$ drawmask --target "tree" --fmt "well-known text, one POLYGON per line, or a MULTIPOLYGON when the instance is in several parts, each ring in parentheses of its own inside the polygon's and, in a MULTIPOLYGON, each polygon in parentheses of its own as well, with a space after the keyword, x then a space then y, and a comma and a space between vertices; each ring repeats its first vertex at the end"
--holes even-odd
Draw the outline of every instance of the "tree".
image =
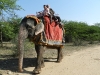
POLYGON ((84 38, 83 34, 85 33, 85 29, 86 30, 88 25, 87 24, 82 22, 68 21, 63 21, 64 25, 64 26, 66 33, 67 41, 68 39, 70 43, 71 41, 72 43, 73 39, 84 39, 83 36, 84 38))
POLYGON ((16 4, 17 0, 0 0, 0 15, 4 15, 4 13, 7 14, 13 15, 12 14, 14 15, 15 14, 15 10, 21 10, 22 9, 21 6, 20 6, 16 4))
POLYGON ((9 18, 4 22, 2 22, 3 26, 2 31, 3 36, 2 36, 4 41, 7 41, 12 39, 17 36, 15 35, 18 33, 19 25, 19 24, 21 20, 21 18, 17 17, 19 18, 9 18))
POLYGON ((96 26, 100 27, 100 23, 95 23, 95 27, 96 26))
POLYGON ((99 42, 100 38, 100 27, 95 25, 91 25, 93 26, 89 26, 87 32, 88 35, 87 40, 89 40, 92 45, 93 41, 97 41, 98 40, 99 42))
MULTIPOLYGON (((1 35, 0 33, 1 39, 0 37, 1 41, 0 39, 2 45, 2 31, 3 33, 2 29, 3 31, 2 26, 5 27, 4 25, 7 25, 3 23, 5 23, 5 21, 4 17, 7 17, 7 15, 10 16, 16 16, 15 13, 16 15, 15 11, 17 10, 21 10, 22 9, 21 6, 20 6, 16 4, 17 0, 0 0, 0 28, 1 26, 0 31, 1 35)), ((8 28, 9 30, 9 25, 8 28)))
POLYGON ((89 26, 87 23, 74 21, 62 21, 64 25, 65 31, 65 36, 66 42, 73 42, 75 46, 76 45, 81 45, 82 43, 82 41, 90 41, 88 42, 93 43, 95 41, 100 41, 100 23, 97 23, 93 25, 89 26))

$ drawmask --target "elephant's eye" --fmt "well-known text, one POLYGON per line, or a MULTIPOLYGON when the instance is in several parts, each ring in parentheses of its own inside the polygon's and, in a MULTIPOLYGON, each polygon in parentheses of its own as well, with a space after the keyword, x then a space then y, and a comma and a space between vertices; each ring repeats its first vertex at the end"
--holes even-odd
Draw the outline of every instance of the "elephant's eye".
POLYGON ((32 30, 32 27, 29 27, 26 29, 31 30, 32 30))
POLYGON ((32 33, 32 28, 28 28, 28 32, 31 33, 32 33))

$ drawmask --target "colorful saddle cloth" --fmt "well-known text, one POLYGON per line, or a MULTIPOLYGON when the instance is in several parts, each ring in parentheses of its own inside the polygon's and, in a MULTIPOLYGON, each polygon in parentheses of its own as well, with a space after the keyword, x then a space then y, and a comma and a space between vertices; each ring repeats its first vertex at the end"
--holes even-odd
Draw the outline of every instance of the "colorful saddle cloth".
MULTIPOLYGON (((51 45, 62 45, 63 33, 63 31, 61 27, 54 21, 51 23, 50 24, 50 20, 48 16, 44 16, 44 32, 43 32, 40 34, 38 35, 42 37, 40 38, 38 37, 37 39, 38 34, 36 37, 35 39, 34 37, 34 42, 37 43, 38 41, 38 44, 51 45), (37 40, 40 39, 39 41, 37 40)), ((40 21, 40 19, 39 19, 35 16, 27 16, 28 19, 30 17, 35 19, 38 24, 40 21)))

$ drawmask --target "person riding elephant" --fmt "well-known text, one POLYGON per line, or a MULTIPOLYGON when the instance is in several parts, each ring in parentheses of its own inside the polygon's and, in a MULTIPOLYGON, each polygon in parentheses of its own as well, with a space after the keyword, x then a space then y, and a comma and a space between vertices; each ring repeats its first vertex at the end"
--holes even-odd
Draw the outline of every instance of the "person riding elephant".
POLYGON ((52 14, 51 16, 49 5, 43 5, 44 9, 42 14, 43 14, 44 17, 45 15, 49 16, 50 20, 50 24, 52 21, 52 14))
POLYGON ((37 17, 42 19, 42 20, 44 24, 43 16, 48 16, 50 19, 50 24, 52 21, 52 16, 50 12, 49 6, 47 5, 43 5, 44 10, 41 12, 37 12, 37 17))
POLYGON ((60 16, 56 15, 55 16, 55 12, 52 8, 51 9, 49 5, 45 5, 49 8, 49 11, 52 17, 55 21, 61 25, 62 25, 60 16))
POLYGON ((52 22, 52 18, 53 19, 59 23, 60 24, 61 24, 61 20, 60 16, 56 15, 55 16, 55 11, 48 5, 43 5, 44 10, 39 12, 37 12, 37 17, 41 18, 42 16, 46 15, 50 17, 50 21, 52 22))
MULTIPOLYGON (((44 25, 44 21, 43 16, 45 16, 45 15, 49 17, 50 18, 50 22, 51 24, 53 19, 59 26, 59 27, 63 28, 62 29, 64 33, 64 28, 62 22, 61 24, 61 20, 60 16, 56 15, 54 10, 48 5, 43 5, 44 10, 41 12, 37 12, 39 13, 38 17, 42 17, 42 21, 44 25)), ((64 38, 64 35, 63 36, 64 38)))

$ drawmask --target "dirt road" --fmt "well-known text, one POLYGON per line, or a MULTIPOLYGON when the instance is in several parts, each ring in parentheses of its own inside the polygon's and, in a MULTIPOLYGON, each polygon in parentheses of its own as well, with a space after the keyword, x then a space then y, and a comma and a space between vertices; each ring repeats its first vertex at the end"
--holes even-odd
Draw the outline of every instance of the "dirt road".
MULTIPOLYGON (((84 50, 83 49, 79 51, 73 53, 67 56, 65 56, 61 63, 56 63, 51 61, 55 61, 55 59, 52 59, 50 60, 51 62, 45 62, 45 68, 43 68, 41 74, 38 75, 100 75, 100 46, 96 46, 94 47, 90 47, 84 50)), ((29 67, 24 69, 28 72, 26 73, 21 73, 23 74, 19 73, 18 75, 32 75, 28 73, 31 73, 33 69, 33 67, 29 67)))

